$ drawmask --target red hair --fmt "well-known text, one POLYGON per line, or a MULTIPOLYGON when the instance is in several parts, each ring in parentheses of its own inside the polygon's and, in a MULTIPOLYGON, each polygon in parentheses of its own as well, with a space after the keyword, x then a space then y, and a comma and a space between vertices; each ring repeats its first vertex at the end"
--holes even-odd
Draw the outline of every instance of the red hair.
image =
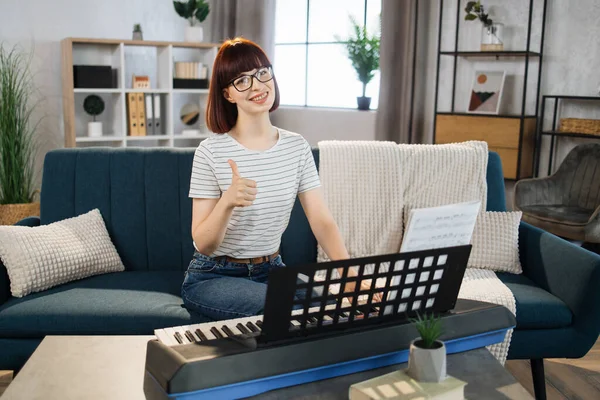
MULTIPOLYGON (((260 46, 250 40, 238 37, 224 42, 221 46, 214 62, 206 109, 206 122, 209 129, 215 133, 225 133, 230 131, 236 123, 238 115, 237 105, 226 100, 222 92, 225 87, 242 73, 248 71, 271 65, 267 56, 260 46)), ((275 99, 270 111, 274 111, 279 107, 280 97, 278 85, 274 76, 275 99)))

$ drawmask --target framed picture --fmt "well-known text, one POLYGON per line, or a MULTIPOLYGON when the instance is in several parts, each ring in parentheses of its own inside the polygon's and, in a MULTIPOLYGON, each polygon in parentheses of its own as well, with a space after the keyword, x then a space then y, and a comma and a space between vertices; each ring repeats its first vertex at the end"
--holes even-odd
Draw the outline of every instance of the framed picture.
POLYGON ((506 72, 504 71, 475 71, 471 87, 467 112, 471 113, 490 114, 498 114, 500 107, 504 85, 506 72))

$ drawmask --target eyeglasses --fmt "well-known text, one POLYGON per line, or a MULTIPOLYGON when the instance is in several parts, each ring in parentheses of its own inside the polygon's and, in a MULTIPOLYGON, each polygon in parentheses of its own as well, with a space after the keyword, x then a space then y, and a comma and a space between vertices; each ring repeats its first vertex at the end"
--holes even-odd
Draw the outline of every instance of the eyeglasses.
POLYGON ((260 82, 265 83, 273 79, 273 75, 272 66, 260 68, 255 74, 242 75, 236 78, 229 82, 227 86, 232 85, 237 91, 242 92, 249 90, 253 84, 253 79, 256 78, 260 82))

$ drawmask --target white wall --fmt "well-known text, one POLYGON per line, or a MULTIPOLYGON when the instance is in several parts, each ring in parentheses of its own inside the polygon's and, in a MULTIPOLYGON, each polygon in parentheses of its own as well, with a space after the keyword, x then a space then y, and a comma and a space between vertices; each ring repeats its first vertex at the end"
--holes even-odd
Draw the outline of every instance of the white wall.
POLYGON ((145 40, 183 40, 186 21, 179 17, 174 11, 172 1, 118 0, 86 1, 78 0, 3 0, 0 3, 0 42, 9 47, 17 43, 34 53, 32 68, 36 87, 39 91, 40 103, 34 116, 34 120, 41 119, 37 134, 40 141, 40 152, 37 165, 39 183, 43 156, 48 150, 64 146, 62 107, 61 54, 60 41, 67 37, 106 38, 131 38, 133 25, 140 22, 145 40))
MULTIPOLYGON (((10 46, 16 42, 34 50, 34 80, 42 100, 35 118, 42 118, 38 130, 41 143, 40 162, 46 151, 63 146, 60 39, 69 37, 130 38, 134 23, 141 23, 145 39, 166 40, 182 40, 185 23, 174 11, 171 1, 115 0, 94 1, 90 0, 0 0, 0 41, 10 46)), ((595 0, 559 1, 548 0, 547 26, 545 39, 541 94, 597 95, 600 83, 600 4, 595 0)), ((374 140, 376 112, 369 111, 283 107, 273 114, 273 122, 278 126, 301 133, 314 145, 321 139, 374 140)), ((417 88, 416 98, 424 98, 424 115, 415 119, 422 125, 423 136, 431 140, 432 129, 439 0, 420 2, 421 21, 426 21, 419 31, 419 43, 425 47, 420 50, 418 64, 421 86, 417 88)), ((506 24, 508 34, 512 36, 511 46, 517 46, 517 37, 524 37, 524 11, 529 3, 518 0, 488 0, 483 3, 492 5, 491 12, 506 24)), ((507 107, 514 108, 520 104, 519 88, 522 81, 522 69, 514 67, 508 82, 509 91, 507 107)), ((600 106, 580 103, 565 110, 563 116, 600 118, 600 106)), ((479 35, 477 24, 461 21, 461 43, 474 48, 478 45, 479 35)), ((465 90, 473 65, 461 60, 462 71, 457 82, 461 91, 465 90)), ((454 37, 451 25, 444 24, 443 42, 452 41, 454 37)), ((445 14, 453 18, 456 2, 445 0, 445 14)), ((440 90, 440 107, 448 104, 449 90, 440 90)), ((563 140, 558 162, 574 141, 563 140)), ((457 106, 464 106, 464 92, 457 95, 457 106)), ((535 0, 533 5, 541 11, 541 0, 535 0)), ((539 28, 539 11, 533 23, 539 28)), ((538 32, 534 37, 534 44, 539 38, 538 32)), ((206 32, 210 28, 206 20, 206 32)), ((544 154, 542 167, 546 159, 544 154)))
MULTIPOLYGON (((541 82, 540 97, 547 94, 598 96, 600 88, 600 3, 596 0, 560 1, 548 0, 541 82)), ((524 66, 523 59, 510 59, 491 62, 458 58, 457 89, 455 111, 464 111, 470 88, 470 79, 475 68, 507 69, 506 91, 502 103, 503 112, 519 113, 521 109, 524 66)), ((525 48, 527 17, 529 2, 517 0, 487 0, 481 3, 489 6, 490 17, 505 24, 506 49, 521 50, 525 48)), ((427 137, 432 140, 438 22, 439 14, 439 0, 431 1, 428 17, 430 33, 426 39, 427 69, 430 78, 426 84, 424 129, 427 137)), ((459 35, 459 50, 478 50, 481 24, 475 21, 467 22, 463 20, 466 1, 460 0, 461 11, 459 35)), ((442 56, 441 60, 438 110, 449 111, 451 98, 452 58, 442 56)), ((453 50, 457 1, 445 0, 444 5, 444 20, 442 34, 442 50, 453 50)), ((600 118, 600 101, 595 103, 571 102, 564 105, 562 117, 600 118)), ((531 48, 537 52, 540 47, 542 7, 542 0, 534 0, 534 8, 531 48)), ((528 84, 526 112, 530 114, 535 111, 535 88, 539 63, 534 60, 530 65, 528 84)), ((573 146, 585 141, 563 138, 554 163, 556 167, 573 146)), ((540 176, 546 175, 549 137, 542 144, 540 176)), ((548 130, 550 121, 548 112, 544 127, 548 130)), ((546 111, 552 111, 553 103, 548 101, 546 111)))
POLYGON ((306 138, 312 146, 316 146, 319 141, 324 140, 375 140, 375 129, 376 111, 364 111, 341 109, 290 107, 282 106, 272 114, 271 120, 273 124, 281 128, 296 132, 300 134, 306 138))

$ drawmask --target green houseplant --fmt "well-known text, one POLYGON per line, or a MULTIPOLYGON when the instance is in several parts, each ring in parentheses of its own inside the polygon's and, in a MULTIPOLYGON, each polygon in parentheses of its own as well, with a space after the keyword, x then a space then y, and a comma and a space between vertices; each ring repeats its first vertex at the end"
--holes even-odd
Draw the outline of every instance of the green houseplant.
POLYGON ((363 84, 362 96, 357 97, 358 110, 368 110, 370 107, 371 98, 366 96, 366 86, 371 81, 374 76, 374 71, 379 70, 380 52, 380 36, 377 34, 369 35, 366 26, 361 26, 353 16, 349 16, 354 33, 344 40, 336 36, 337 41, 344 44, 347 55, 350 60, 359 80, 363 84))
POLYGON ((37 124, 33 124, 32 113, 34 109, 33 98, 34 90, 29 68, 30 56, 16 46, 11 49, 6 49, 4 45, 0 45, 0 225, 11 225, 23 218, 28 216, 39 215, 39 202, 34 202, 34 162, 37 149, 34 136, 37 124))
POLYGON ((134 40, 143 40, 143 34, 141 26, 141 24, 137 23, 135 25, 134 23, 132 38, 134 40))
POLYGON ((411 320, 419 333, 420 337, 412 341, 410 345, 408 367, 407 374, 416 380, 424 382, 440 382, 446 378, 446 351, 445 344, 439 339, 443 332, 441 318, 432 314, 422 317, 417 313, 417 318, 411 320))
POLYGON ((481 41, 481 51, 503 51, 503 42, 501 39, 503 29, 503 25, 493 21, 486 12, 485 9, 480 0, 476 1, 468 1, 465 10, 466 14, 464 19, 467 21, 479 20, 482 24, 481 41))
POLYGON ((97 95, 90 95, 85 98, 83 105, 84 110, 90 115, 92 115, 93 121, 88 123, 88 136, 93 137, 97 137, 102 136, 102 122, 98 122, 95 118, 103 112, 105 108, 105 104, 101 97, 97 95))
POLYGON ((208 16, 210 9, 209 5, 206 0, 189 0, 187 1, 173 1, 174 7, 175 10, 180 17, 184 18, 189 22, 189 26, 186 27, 185 34, 185 42, 201 42, 203 39, 203 27, 198 25, 203 22, 208 16))

